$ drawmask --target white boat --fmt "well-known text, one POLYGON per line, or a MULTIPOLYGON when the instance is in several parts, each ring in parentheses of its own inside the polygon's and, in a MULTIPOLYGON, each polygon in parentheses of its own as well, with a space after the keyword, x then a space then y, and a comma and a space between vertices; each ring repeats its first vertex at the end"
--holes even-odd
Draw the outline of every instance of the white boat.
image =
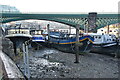
POLYGON ((102 54, 115 55, 117 52, 118 47, 117 40, 116 36, 111 34, 107 34, 93 33, 84 33, 87 35, 88 34, 92 36, 93 38, 94 36, 93 49, 92 47, 91 52, 100 53, 102 54))
POLYGON ((116 43, 117 39, 115 35, 107 34, 101 35, 103 34, 93 33, 87 33, 90 35, 95 38, 94 39, 94 40, 93 44, 96 45, 102 45, 102 47, 107 47, 112 46, 118 44, 116 43))
POLYGON ((6 30, 6 33, 5 38, 9 38, 13 43, 14 47, 14 52, 16 56, 17 52, 16 50, 18 47, 21 48, 23 43, 25 43, 27 40, 29 42, 30 41, 32 37, 29 32, 29 29, 28 28, 24 28, 18 27, 20 28, 10 28, 6 30))
POLYGON ((45 38, 43 34, 42 35, 43 31, 44 30, 31 30, 30 33, 32 36, 32 44, 31 42, 32 47, 36 47, 45 43, 45 38))

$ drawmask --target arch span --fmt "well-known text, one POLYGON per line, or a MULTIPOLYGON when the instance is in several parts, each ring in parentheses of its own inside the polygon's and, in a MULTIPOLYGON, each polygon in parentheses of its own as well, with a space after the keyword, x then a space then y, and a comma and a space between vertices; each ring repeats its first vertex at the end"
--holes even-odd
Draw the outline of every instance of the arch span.
MULTIPOLYGON (((20 14, 22 13, 15 13, 17 14, 13 13, 15 14, 11 13, 3 13, 2 15, 2 19, 0 16, 0 22, 5 23, 13 21, 23 20, 32 19, 45 20, 57 22, 69 25, 75 27, 77 26, 75 25, 80 25, 80 28, 83 29, 85 28, 83 27, 88 25, 88 14, 38 14, 24 13, 20 14)), ((118 23, 118 14, 97 14, 96 22, 97 28, 95 29, 98 29, 105 26, 105 25, 110 24, 118 23)))
POLYGON ((3 21, 2 23, 7 23, 13 21, 28 20, 32 19, 33 20, 43 20, 56 22, 68 25, 74 27, 76 27, 76 25, 79 25, 72 22, 64 21, 66 20, 54 19, 42 18, 37 18, 39 19, 33 18, 17 18, 15 19, 11 19, 3 21))

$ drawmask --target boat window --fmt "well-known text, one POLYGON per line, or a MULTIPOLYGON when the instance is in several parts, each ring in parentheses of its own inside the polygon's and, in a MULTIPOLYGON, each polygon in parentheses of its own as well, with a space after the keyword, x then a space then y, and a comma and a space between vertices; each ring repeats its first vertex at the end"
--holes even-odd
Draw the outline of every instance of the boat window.
POLYGON ((111 39, 107 39, 107 41, 111 41, 111 39))
POLYGON ((103 31, 102 29, 101 31, 103 31))
POLYGON ((97 36, 94 37, 97 38, 97 36))
POLYGON ((102 36, 99 36, 99 40, 101 37, 102 36))
POLYGON ((108 31, 111 32, 112 32, 112 30, 108 31))

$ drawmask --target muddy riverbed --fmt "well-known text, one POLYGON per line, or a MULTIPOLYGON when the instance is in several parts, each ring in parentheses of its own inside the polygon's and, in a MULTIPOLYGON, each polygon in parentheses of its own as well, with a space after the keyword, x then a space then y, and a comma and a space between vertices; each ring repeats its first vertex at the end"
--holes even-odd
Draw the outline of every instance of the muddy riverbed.
MULTIPOLYGON (((75 56, 74 54, 66 53, 59 51, 55 49, 46 48, 42 48, 38 50, 35 50, 31 48, 30 50, 29 48, 29 62, 30 74, 31 78, 118 78, 119 74, 118 67, 118 59, 116 58, 104 55, 97 54, 91 53, 79 56, 79 63, 74 63, 75 61, 75 56)), ((24 65, 22 59, 21 61, 17 63, 20 69, 24 72, 24 65)))

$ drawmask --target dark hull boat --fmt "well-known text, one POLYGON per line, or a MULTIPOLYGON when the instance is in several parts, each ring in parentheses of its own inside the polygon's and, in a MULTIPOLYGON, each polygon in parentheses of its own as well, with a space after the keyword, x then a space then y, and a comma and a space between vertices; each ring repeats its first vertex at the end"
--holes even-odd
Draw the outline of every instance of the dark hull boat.
MULTIPOLYGON (((117 43, 115 43, 115 45, 112 45, 112 46, 105 46, 106 45, 112 44, 112 43, 109 43, 109 44, 93 45, 93 48, 92 49, 91 52, 99 53, 99 54, 105 54, 105 55, 115 56, 118 55, 118 57, 120 57, 120 45, 117 45, 117 43), (119 52, 118 52, 119 51, 119 52)), ((113 43, 114 44, 114 43, 113 43)))
POLYGON ((103 54, 114 56, 116 54, 117 48, 118 48, 117 43, 113 43, 114 44, 116 44, 111 46, 105 46, 108 45, 113 44, 111 43, 107 43, 109 44, 101 44, 97 45, 99 44, 94 44, 92 49, 91 52, 93 52, 103 54))
MULTIPOLYGON (((61 36, 57 37, 52 35, 50 35, 49 46, 50 44, 52 48, 53 47, 61 51, 73 53, 77 52, 76 51, 75 47, 76 41, 76 37, 75 36, 73 37, 62 37, 64 36, 60 37, 61 36)), ((88 52, 86 53, 90 52, 90 51, 92 47, 92 42, 94 41, 94 37, 93 39, 92 37, 88 35, 84 35, 84 37, 82 34, 82 37, 79 37, 79 43, 77 43, 79 46, 79 51, 82 52, 88 52)))
POLYGON ((117 42, 117 37, 116 39, 115 35, 105 34, 104 35, 95 33, 92 33, 88 35, 92 35, 90 36, 94 37, 93 48, 92 46, 91 52, 95 52, 96 53, 108 55, 115 56, 117 55, 120 56, 120 52, 119 54, 118 51, 120 47, 120 46, 117 42))

